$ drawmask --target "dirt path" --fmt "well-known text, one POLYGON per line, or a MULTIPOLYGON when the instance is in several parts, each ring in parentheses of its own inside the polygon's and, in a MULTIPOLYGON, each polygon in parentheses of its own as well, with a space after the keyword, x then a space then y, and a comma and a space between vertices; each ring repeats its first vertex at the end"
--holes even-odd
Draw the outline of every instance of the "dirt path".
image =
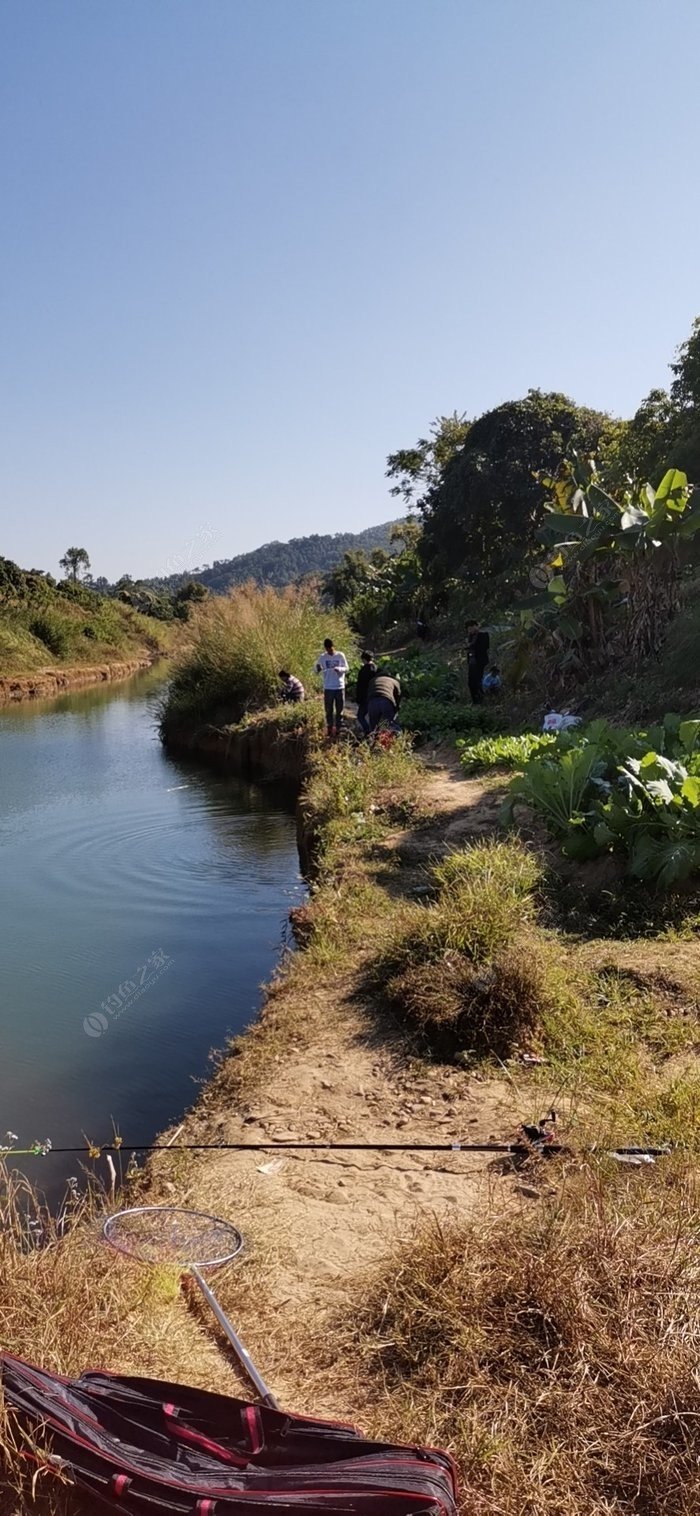
MULTIPOLYGON (((222 1291, 244 1332, 286 1404, 308 1404, 308 1368, 303 1339, 336 1313, 357 1290, 357 1275, 381 1258, 397 1239, 409 1237, 421 1216, 462 1217, 479 1208, 510 1205, 520 1186, 491 1156, 453 1151, 426 1153, 407 1151, 260 1152, 208 1154, 187 1162, 184 1178, 173 1159, 158 1160, 169 1191, 178 1201, 227 1216, 242 1224, 249 1246, 248 1276, 233 1269, 222 1291), (290 1339, 299 1349, 290 1355, 290 1339)), ((311 1141, 443 1144, 512 1137, 528 1109, 507 1069, 502 1079, 486 1081, 478 1074, 412 1059, 404 1036, 376 1007, 357 1004, 356 978, 345 970, 294 996, 292 1034, 276 1052, 274 1040, 262 1080, 251 1098, 221 1105, 226 1073, 187 1121, 180 1139, 203 1142, 278 1142, 311 1141)), ((405 855, 407 890, 431 856, 493 823, 494 791, 440 767, 429 774, 421 802, 432 814, 416 836, 397 832, 386 845, 405 855)), ((316 1411, 347 1415, 350 1410, 332 1376, 324 1376, 314 1389, 316 1411)))
MULTIPOLYGON (((314 1330, 347 1301, 359 1271, 379 1260, 396 1239, 409 1237, 421 1215, 464 1216, 478 1207, 508 1204, 516 1181, 502 1177, 492 1157, 458 1152, 286 1152, 224 1153, 197 1159, 190 1169, 186 1195, 177 1183, 178 1203, 202 1207, 241 1222, 260 1287, 252 1301, 233 1290, 231 1304, 253 1349, 264 1362, 283 1401, 304 1404, 306 1371, 287 1350, 290 1334, 296 1341, 304 1321, 314 1330)), ((242 1107, 193 1117, 187 1124, 188 1140, 234 1142, 301 1141, 450 1143, 499 1139, 514 1132, 518 1114, 517 1094, 507 1080, 486 1083, 458 1069, 407 1065, 399 1040, 372 1044, 365 1015, 350 1004, 351 984, 346 984, 331 1008, 322 994, 307 1010, 315 1029, 307 1044, 274 1063, 262 1094, 242 1107)), ((320 1411, 349 1413, 332 1395, 320 1411)))

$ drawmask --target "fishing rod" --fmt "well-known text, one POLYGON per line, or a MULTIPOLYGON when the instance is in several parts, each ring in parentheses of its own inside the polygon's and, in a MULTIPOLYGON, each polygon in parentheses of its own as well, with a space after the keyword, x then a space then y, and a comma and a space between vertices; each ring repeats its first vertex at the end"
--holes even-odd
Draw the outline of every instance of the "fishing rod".
MULTIPOLYGON (((440 1153, 492 1153, 520 1155, 543 1153, 548 1156, 571 1154, 574 1150, 568 1145, 538 1135, 513 1142, 462 1142, 458 1140, 443 1143, 401 1142, 351 1142, 281 1140, 277 1141, 194 1143, 147 1143, 127 1144, 118 1139, 110 1143, 75 1146, 54 1146, 48 1139, 25 1148, 0 1148, 0 1160, 17 1156, 85 1155, 94 1161, 105 1154, 123 1153, 224 1152, 407 1152, 440 1153)), ((670 1155, 679 1145, 655 1146, 633 1145, 604 1147, 592 1144, 579 1151, 633 1157, 652 1158, 670 1155)))

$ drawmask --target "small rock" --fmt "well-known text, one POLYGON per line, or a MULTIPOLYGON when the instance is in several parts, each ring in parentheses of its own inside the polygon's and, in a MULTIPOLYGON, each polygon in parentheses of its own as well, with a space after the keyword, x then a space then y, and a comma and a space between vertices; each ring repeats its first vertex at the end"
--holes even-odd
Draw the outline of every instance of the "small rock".
POLYGON ((321 1088, 325 1090, 333 1090, 334 1086, 332 1082, 323 1078, 320 1082, 321 1084, 321 1088))

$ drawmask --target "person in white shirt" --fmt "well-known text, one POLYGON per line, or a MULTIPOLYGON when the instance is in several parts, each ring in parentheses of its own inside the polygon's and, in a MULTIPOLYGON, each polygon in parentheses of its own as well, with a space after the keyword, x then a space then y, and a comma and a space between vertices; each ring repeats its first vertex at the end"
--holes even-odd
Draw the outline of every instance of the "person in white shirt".
POLYGON ((324 651, 320 656, 315 666, 315 672, 323 674, 324 702, 328 738, 338 736, 340 731, 344 706, 345 690, 345 678, 350 666, 344 653, 335 649, 332 639, 326 638, 324 642, 324 651))

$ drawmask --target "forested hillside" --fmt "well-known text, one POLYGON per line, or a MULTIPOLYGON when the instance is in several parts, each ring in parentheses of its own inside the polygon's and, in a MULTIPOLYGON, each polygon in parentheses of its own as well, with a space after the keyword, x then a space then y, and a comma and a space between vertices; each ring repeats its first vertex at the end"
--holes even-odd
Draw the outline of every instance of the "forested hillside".
POLYGON ((215 593, 224 593, 233 586, 251 580, 261 585, 283 587, 308 576, 324 576, 337 566, 346 551, 363 551, 369 553, 377 548, 389 548, 391 529, 396 523, 391 521, 355 534, 349 532, 293 538, 287 542, 270 542, 253 551, 228 559, 216 560, 212 566, 160 578, 149 579, 146 583, 159 590, 172 591, 188 580, 199 581, 215 593))

